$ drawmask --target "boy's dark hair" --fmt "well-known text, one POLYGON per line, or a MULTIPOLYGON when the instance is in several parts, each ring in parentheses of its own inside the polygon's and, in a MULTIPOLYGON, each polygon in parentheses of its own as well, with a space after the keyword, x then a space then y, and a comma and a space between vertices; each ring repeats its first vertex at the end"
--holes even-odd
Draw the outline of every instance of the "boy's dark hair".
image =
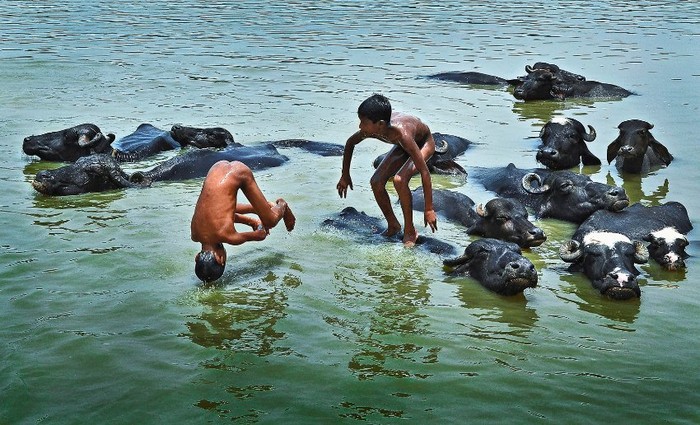
POLYGON ((213 251, 202 251, 195 257, 195 273, 199 279, 207 283, 214 281, 222 276, 225 268, 225 266, 218 263, 215 258, 213 251))
POLYGON ((383 95, 375 93, 371 96, 362 102, 358 108, 358 116, 365 117, 375 123, 383 119, 388 125, 390 123, 391 113, 392 113, 390 101, 383 95))

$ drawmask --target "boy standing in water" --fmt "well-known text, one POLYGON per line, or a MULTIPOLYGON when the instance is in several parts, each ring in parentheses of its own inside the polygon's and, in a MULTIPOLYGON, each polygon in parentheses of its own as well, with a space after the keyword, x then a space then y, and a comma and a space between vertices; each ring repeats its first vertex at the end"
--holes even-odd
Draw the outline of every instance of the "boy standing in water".
POLYGON ((394 145, 380 164, 371 178, 370 183, 377 203, 389 225, 383 235, 392 236, 401 231, 401 225, 393 211, 386 187, 386 183, 393 178, 393 183, 398 195, 404 218, 404 231, 403 242, 406 247, 414 246, 418 236, 413 223, 412 195, 409 186, 410 178, 420 172, 425 199, 424 224, 430 226, 433 233, 437 228, 437 216, 433 209, 431 177, 426 162, 435 152, 435 143, 430 130, 421 120, 413 116, 392 112, 389 100, 383 95, 375 94, 361 103, 358 109, 359 130, 346 141, 343 158, 341 177, 336 187, 341 198, 347 197, 347 188, 354 189, 349 171, 355 145, 367 138, 373 138, 394 145))
POLYGON ((285 201, 280 198, 274 203, 267 201, 258 186, 250 169, 243 163, 236 161, 219 161, 211 167, 204 181, 191 222, 191 237, 193 241, 200 242, 202 247, 195 259, 195 272, 199 279, 205 282, 210 282, 217 279, 223 274, 226 262, 226 252, 222 243, 239 245, 248 241, 260 241, 266 239, 270 229, 275 227, 282 218, 289 232, 295 226, 295 217, 285 201), (241 223, 252 227, 253 231, 239 232, 234 227, 234 223, 241 223), (237 203, 237 193, 239 188, 251 204, 237 203), (244 214, 256 214, 256 217, 244 214))

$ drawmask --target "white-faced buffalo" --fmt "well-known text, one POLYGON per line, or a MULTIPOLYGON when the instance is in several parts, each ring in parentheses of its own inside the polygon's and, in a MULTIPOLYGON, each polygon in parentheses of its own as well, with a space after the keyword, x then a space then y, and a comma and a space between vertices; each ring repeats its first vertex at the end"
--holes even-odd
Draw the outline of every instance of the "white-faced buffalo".
POLYGON ((65 195, 92 192, 137 186, 146 186, 155 181, 185 180, 205 176, 212 165, 221 160, 244 162, 250 169, 257 170, 278 166, 288 161, 287 157, 280 154, 275 147, 269 144, 249 147, 233 144, 222 150, 206 149, 195 149, 169 159, 147 171, 137 171, 128 177, 114 159, 105 159, 105 155, 94 155, 85 157, 73 164, 53 170, 46 170, 38 173, 33 185, 36 190, 46 195, 65 195))
POLYGON ((268 142, 278 148, 298 148, 322 156, 342 156, 344 152, 344 145, 334 143, 313 141, 302 139, 286 139, 282 140, 268 142))
POLYGON ((513 94, 516 99, 525 100, 538 100, 574 98, 616 98, 627 97, 633 93, 621 87, 615 85, 593 81, 578 81, 574 82, 562 80, 549 70, 545 69, 536 69, 531 71, 521 84, 514 89, 513 94))
POLYGON ((601 161, 590 152, 586 143, 591 142, 596 138, 595 129, 589 125, 590 132, 587 132, 582 123, 575 119, 558 117, 552 119, 543 126, 539 135, 542 142, 535 159, 549 169, 557 170, 566 169, 578 166, 581 162, 585 165, 600 165, 601 161))
MULTIPOLYGON (((427 161, 427 165, 431 173, 440 174, 452 174, 465 175, 468 173, 459 164, 454 161, 455 158, 463 154, 472 143, 467 139, 457 136, 434 132, 436 133, 432 133, 436 146, 435 152, 431 158, 427 161)), ((376 169, 387 154, 382 154, 373 160, 373 166, 376 169)))
POLYGON ((74 163, 56 169, 40 171, 32 183, 33 188, 44 195, 59 196, 72 195, 90 192, 99 192, 122 188, 147 186, 148 182, 131 182, 128 174, 123 171, 117 162, 112 156, 105 154, 96 154, 76 159, 74 163))
POLYGON ((600 210, 620 211, 629 205, 629 200, 623 188, 592 181, 589 177, 566 170, 554 171, 541 169, 529 170, 518 169, 511 163, 507 167, 491 169, 475 168, 471 170, 471 177, 482 184, 486 189, 494 192, 502 197, 513 198, 521 202, 526 206, 533 209, 535 216, 542 218, 554 218, 576 223, 581 223, 595 211, 600 210))
MULTIPOLYGON (((381 233, 386 226, 386 222, 382 219, 370 216, 365 213, 359 211, 353 207, 346 207, 341 212, 336 214, 332 217, 326 219, 321 223, 321 227, 327 229, 333 229, 348 232, 356 239, 361 242, 368 243, 378 243, 384 241, 395 242, 397 243, 402 242, 403 235, 400 233, 390 237, 383 236, 381 233)), ((416 241, 416 247, 431 253, 443 256, 451 256, 456 255, 457 250, 455 246, 432 237, 422 236, 421 234, 416 241)))
POLYGON ((23 151, 28 155, 37 155, 41 160, 74 162, 81 157, 97 153, 109 153, 113 150, 110 145, 115 138, 114 134, 103 135, 99 127, 93 124, 82 124, 66 129, 34 136, 29 136, 24 139, 23 144, 23 151))
POLYGON ((171 127, 170 133, 173 139, 179 143, 181 147, 190 146, 198 148, 223 148, 234 143, 234 139, 231 133, 224 128, 219 127, 205 128, 192 127, 177 124, 171 127))
POLYGON ((453 268, 452 273, 456 274, 469 275, 488 289, 499 294, 509 296, 521 293, 527 288, 536 287, 538 279, 537 272, 533 264, 527 258, 523 256, 518 245, 496 239, 484 238, 473 242, 465 248, 464 254, 458 257, 444 260, 443 265, 453 268))
POLYGON ((584 229, 579 228, 570 241, 562 245, 560 249, 560 258, 566 262, 573 264, 569 267, 573 271, 582 271, 591 281, 594 288, 598 289, 600 293, 614 299, 627 299, 639 297, 641 293, 637 279, 639 272, 634 265, 648 262, 648 251, 641 241, 633 241, 625 235, 619 233, 594 231, 588 232, 584 229))
POLYGON ((645 173, 669 165, 673 159, 666 147, 656 140, 649 130, 653 129, 653 125, 645 121, 635 119, 622 122, 618 125, 619 135, 608 147, 607 156, 608 164, 615 160, 616 169, 630 173, 645 173))
MULTIPOLYGON (((484 205, 480 204, 475 207, 475 203, 467 195, 454 191, 438 189, 433 189, 433 201, 435 212, 442 217, 465 226, 468 234, 508 241, 525 248, 541 245, 547 239, 543 231, 528 220, 528 214, 524 206, 516 200, 507 198, 496 198, 489 201, 484 205)), ((419 187, 412 191, 413 198, 412 203, 414 210, 424 211, 425 207, 423 188, 419 187)))
POLYGON ((647 247, 650 257, 667 270, 677 270, 685 267, 685 260, 688 256, 685 251, 688 241, 686 234, 693 229, 686 208, 678 202, 669 202, 658 206, 646 207, 638 203, 632 205, 617 213, 606 211, 597 211, 579 226, 580 233, 601 232, 613 232, 622 234, 633 240, 641 240, 648 243, 647 247))

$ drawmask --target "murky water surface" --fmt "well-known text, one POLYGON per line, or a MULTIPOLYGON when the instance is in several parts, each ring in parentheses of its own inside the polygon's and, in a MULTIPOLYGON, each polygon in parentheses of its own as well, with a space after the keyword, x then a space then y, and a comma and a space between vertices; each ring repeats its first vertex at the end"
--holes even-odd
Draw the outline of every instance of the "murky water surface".
MULTIPOLYGON (((700 271, 698 231, 691 232, 687 271, 665 272, 654 263, 641 266, 642 298, 621 303, 602 298, 582 275, 569 272, 558 256, 558 246, 572 235, 574 225, 552 220, 536 221, 550 235, 546 244, 526 252, 538 269, 539 286, 511 299, 491 294, 469 278, 448 277, 439 257, 389 244, 371 245, 354 242, 347 234, 320 230, 322 220, 349 205, 379 216, 369 185, 372 159, 387 147, 371 140, 357 146, 352 172, 355 188, 344 200, 334 190, 340 174, 340 157, 321 157, 288 148, 289 164, 256 174, 269 198, 286 197, 299 219, 293 234, 275 228, 266 241, 229 249, 228 269, 217 287, 202 288, 193 274, 193 257, 200 247, 189 240, 189 222, 202 180, 153 184, 151 188, 56 198, 39 196, 29 184, 38 171, 57 166, 22 154, 22 138, 91 121, 120 138, 145 122, 167 129, 174 124, 227 127, 244 145, 294 137, 341 143, 357 128, 356 106, 373 91, 388 94, 395 109, 416 114, 435 131, 463 136, 476 143, 459 162, 465 167, 515 165, 532 169, 540 127, 552 116, 570 116, 596 128, 599 136, 590 148, 605 164, 582 170, 595 180, 623 185, 632 199, 650 205, 675 200, 685 204, 696 227, 700 219, 698 191, 699 4, 694 1, 528 2, 414 1, 391 4, 371 2, 170 2, 158 1, 4 2, 0 12, 0 179, 2 183, 0 241, 0 339, 0 423, 401 423, 670 423, 699 423, 700 271), (435 72, 476 70, 509 78, 524 74, 524 66, 542 60, 637 93, 621 101, 519 102, 505 89, 469 88, 422 78, 435 72), (654 123, 653 133, 677 158, 669 167, 643 177, 623 176, 605 162, 607 144, 617 136, 617 124, 633 117, 654 123)), ((481 203, 494 196, 471 182, 435 175, 433 186, 461 191, 481 203)), ((435 236, 461 247, 473 240, 459 226, 442 221, 435 236)), ((175 153, 126 166, 127 172, 148 168, 175 153)))

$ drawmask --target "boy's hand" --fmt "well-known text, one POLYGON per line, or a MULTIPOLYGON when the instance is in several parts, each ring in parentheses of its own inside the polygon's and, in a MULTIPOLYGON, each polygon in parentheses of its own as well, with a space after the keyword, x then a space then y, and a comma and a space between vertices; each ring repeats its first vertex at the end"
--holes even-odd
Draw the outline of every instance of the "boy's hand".
POLYGON ((353 185, 350 176, 341 176, 341 177, 336 187, 341 198, 346 198, 347 194, 347 190, 348 186, 352 191, 353 189, 353 185))
POLYGON ((429 225, 433 233, 437 230, 437 218, 436 214, 434 210, 426 210, 424 214, 424 225, 427 226, 429 225))

